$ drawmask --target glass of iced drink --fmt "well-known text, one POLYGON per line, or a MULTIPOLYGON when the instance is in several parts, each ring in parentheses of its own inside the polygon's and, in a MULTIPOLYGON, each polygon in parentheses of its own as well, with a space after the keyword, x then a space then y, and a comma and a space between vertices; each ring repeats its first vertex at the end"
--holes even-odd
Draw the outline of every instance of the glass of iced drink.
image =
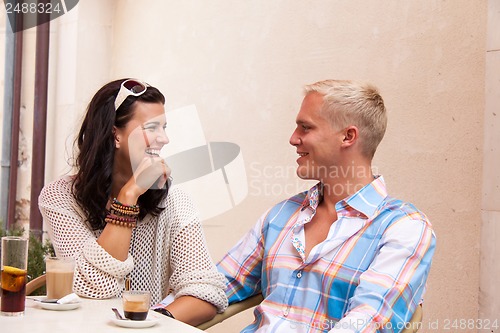
POLYGON ((25 306, 25 300, 28 254, 28 239, 23 237, 7 236, 1 238, 1 295, 0 314, 8 316, 19 316, 24 314, 25 306))

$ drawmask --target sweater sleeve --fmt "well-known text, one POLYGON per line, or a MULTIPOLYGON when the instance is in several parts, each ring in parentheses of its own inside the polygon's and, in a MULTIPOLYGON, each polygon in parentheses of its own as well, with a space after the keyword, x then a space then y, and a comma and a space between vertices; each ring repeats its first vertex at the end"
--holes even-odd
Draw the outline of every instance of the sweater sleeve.
POLYGON ((71 179, 63 178, 47 185, 41 192, 39 199, 39 209, 48 228, 48 232, 57 256, 68 257, 74 257, 76 262, 75 275, 73 290, 78 295, 91 298, 107 298, 116 296, 123 290, 124 278, 134 267, 133 258, 129 255, 125 261, 121 261, 114 258, 97 243, 97 237, 100 232, 92 231, 86 223, 87 219, 71 193, 71 179))
POLYGON ((167 204, 171 212, 170 217, 172 225, 171 232, 171 260, 170 262, 172 274, 170 278, 170 286, 176 298, 187 295, 192 296, 213 304, 219 312, 223 312, 227 306, 227 298, 225 294, 225 279, 223 275, 218 272, 214 264, 208 251, 201 224, 196 210, 190 198, 183 192, 179 189, 174 188, 169 195, 169 201, 167 204))

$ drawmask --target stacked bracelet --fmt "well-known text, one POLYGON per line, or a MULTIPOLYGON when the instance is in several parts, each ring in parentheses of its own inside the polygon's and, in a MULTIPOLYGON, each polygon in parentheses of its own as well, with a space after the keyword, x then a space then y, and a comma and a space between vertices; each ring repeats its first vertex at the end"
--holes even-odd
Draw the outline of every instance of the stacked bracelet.
POLYGON ((127 205, 123 204, 120 202, 115 198, 114 198, 111 205, 111 209, 110 210, 112 214, 117 215, 122 215, 127 216, 136 217, 138 216, 140 211, 140 207, 137 205, 127 205))
POLYGON ((112 219, 115 220, 122 222, 137 222, 137 218, 132 217, 120 216, 115 215, 112 213, 111 213, 107 215, 107 217, 112 219))
POLYGON ((119 217, 115 215, 111 214, 108 214, 105 219, 105 222, 108 223, 125 227, 132 228, 132 229, 136 227, 137 225, 137 219, 135 218, 129 218, 119 217))
POLYGON ((135 228, 137 225, 137 220, 139 215, 140 209, 138 205, 129 205, 123 204, 114 198, 111 204, 110 210, 109 214, 105 217, 105 222, 125 227, 131 228, 135 228))
POLYGON ((136 218, 139 214, 140 213, 135 213, 125 212, 122 210, 118 210, 113 207, 110 208, 110 213, 117 216, 128 216, 134 218, 136 218))

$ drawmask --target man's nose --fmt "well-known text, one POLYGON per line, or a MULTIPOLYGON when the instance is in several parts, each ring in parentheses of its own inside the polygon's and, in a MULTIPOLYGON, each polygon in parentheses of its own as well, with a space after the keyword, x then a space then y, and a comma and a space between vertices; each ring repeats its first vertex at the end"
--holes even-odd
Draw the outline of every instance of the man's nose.
POLYGON ((296 146, 300 144, 300 139, 298 135, 296 129, 292 134, 289 140, 289 142, 292 146, 296 146))

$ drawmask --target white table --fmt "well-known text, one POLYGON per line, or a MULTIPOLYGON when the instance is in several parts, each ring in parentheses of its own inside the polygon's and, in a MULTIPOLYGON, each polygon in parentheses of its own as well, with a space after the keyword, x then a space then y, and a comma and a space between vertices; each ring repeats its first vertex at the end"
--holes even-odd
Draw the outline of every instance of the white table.
MULTIPOLYGON (((81 306, 75 310, 63 311, 53 311, 42 309, 37 302, 36 303, 31 296, 26 299, 25 316, 15 317, 0 316, 0 331, 7 333, 89 333, 113 332, 130 333, 135 330, 131 328, 124 328, 116 326, 111 320, 114 315, 111 308, 115 307, 123 313, 121 299, 117 298, 101 300, 89 299, 81 298, 82 302, 81 306)), ((152 311, 147 316, 154 316, 160 319, 159 323, 152 327, 139 329, 141 333, 198 333, 203 331, 189 325, 152 311)))

